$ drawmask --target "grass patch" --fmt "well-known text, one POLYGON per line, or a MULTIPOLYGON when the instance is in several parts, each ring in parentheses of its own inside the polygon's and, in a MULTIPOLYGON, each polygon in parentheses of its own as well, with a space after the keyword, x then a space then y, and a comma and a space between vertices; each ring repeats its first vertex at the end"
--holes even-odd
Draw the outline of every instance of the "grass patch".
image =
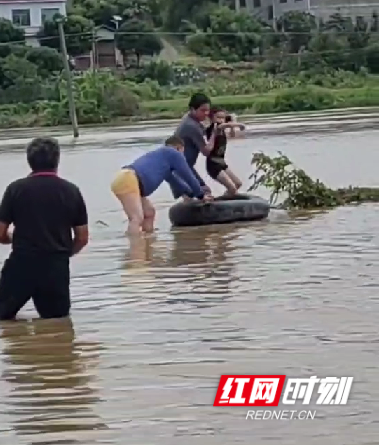
MULTIPOLYGON (((364 107, 379 106, 379 87, 370 87, 347 89, 329 89, 311 86, 310 87, 282 89, 263 94, 235 95, 220 96, 212 98, 212 103, 225 108, 230 111, 242 113, 247 112, 254 114, 279 113, 306 111, 314 111, 337 108, 364 107)), ((188 104, 188 98, 180 98, 180 99, 148 101, 142 103, 142 111, 144 115, 160 115, 179 117, 187 110, 188 104)))

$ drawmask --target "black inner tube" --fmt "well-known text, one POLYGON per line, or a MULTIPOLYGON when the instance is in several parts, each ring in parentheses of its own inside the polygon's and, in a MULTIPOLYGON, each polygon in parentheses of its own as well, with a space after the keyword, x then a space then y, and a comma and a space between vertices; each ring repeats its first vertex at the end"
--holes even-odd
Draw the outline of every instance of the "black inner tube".
POLYGON ((238 194, 233 196, 220 196, 215 198, 215 200, 205 203, 200 201, 184 202, 180 202, 171 207, 169 211, 169 216, 171 223, 175 226, 195 226, 213 224, 222 224, 240 221, 251 221, 262 220, 268 216, 270 209, 270 203, 261 197, 242 194, 238 194))
POLYGON ((222 195, 214 198, 214 201, 218 202, 223 201, 227 202, 228 201, 236 201, 251 200, 252 197, 248 195, 238 194, 230 196, 228 196, 222 195))

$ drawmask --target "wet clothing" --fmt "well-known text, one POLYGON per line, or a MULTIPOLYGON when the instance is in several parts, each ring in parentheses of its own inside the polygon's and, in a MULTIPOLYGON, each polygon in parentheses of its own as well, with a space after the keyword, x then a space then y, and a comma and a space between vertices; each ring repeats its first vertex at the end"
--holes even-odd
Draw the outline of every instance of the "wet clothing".
POLYGON ((68 315, 70 308, 70 295, 69 286, 70 282, 69 261, 72 254, 73 244, 72 228, 87 225, 88 221, 86 205, 78 187, 50 172, 36 174, 14 181, 6 189, 0 207, 0 222, 14 226, 12 241, 12 252, 2 268, 0 280, 0 320, 13 318, 31 297, 39 314, 42 318, 63 317, 68 315))
MULTIPOLYGON (((228 166, 225 161, 225 155, 227 144, 227 137, 224 129, 217 129, 216 137, 215 138, 214 147, 211 152, 206 161, 206 168, 209 175, 214 179, 216 179, 220 172, 226 170, 228 166)), ((206 130, 206 136, 208 141, 213 133, 215 124, 213 122, 206 130)))
MULTIPOLYGON (((184 155, 190 168, 202 187, 206 186, 204 181, 197 172, 194 167, 197 161, 200 152, 206 144, 203 125, 195 119, 189 114, 186 114, 183 118, 176 130, 175 135, 181 138, 184 143, 184 155)), ((173 181, 169 184, 174 197, 176 199, 185 194, 192 197, 190 194, 186 193, 186 189, 183 189, 179 183, 173 181)))
POLYGON ((15 318, 19 310, 32 298, 35 307, 41 318, 58 318, 68 316, 70 311, 70 281, 69 258, 64 256, 38 255, 29 256, 12 253, 5 262, 1 272, 0 287, 0 319, 5 320, 9 320, 15 318))
POLYGON ((129 165, 124 166, 123 169, 132 170, 134 171, 140 182, 143 194, 142 196, 149 196, 160 186, 163 181, 167 182, 172 186, 180 190, 188 193, 202 200, 204 194, 198 180, 189 167, 184 156, 174 148, 163 146, 145 154, 129 165))
POLYGON ((139 196, 145 196, 143 188, 141 182, 138 177, 135 171, 129 168, 124 168, 118 172, 116 176, 111 185, 111 189, 113 193, 117 196, 127 194, 135 194, 139 196))

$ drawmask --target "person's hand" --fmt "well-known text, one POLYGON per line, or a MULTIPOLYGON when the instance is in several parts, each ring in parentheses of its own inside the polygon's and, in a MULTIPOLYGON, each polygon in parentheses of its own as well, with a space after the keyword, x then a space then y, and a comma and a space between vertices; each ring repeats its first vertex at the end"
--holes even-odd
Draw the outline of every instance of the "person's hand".
POLYGON ((242 131, 244 131, 246 127, 244 124, 239 124, 239 129, 242 131))
POLYGON ((202 190, 204 194, 208 194, 211 195, 211 193, 212 193, 210 188, 206 185, 205 185, 201 187, 201 191, 202 190))
POLYGON ((214 200, 214 197, 210 194, 205 194, 203 198, 202 199, 203 202, 210 202, 214 200))

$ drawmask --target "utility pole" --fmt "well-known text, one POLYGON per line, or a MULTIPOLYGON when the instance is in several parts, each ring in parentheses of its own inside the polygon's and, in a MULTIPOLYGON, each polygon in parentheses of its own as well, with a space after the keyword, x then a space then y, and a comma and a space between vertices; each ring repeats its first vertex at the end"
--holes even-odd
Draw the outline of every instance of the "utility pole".
POLYGON ((68 56, 65 38, 63 26, 63 20, 64 19, 60 18, 56 20, 58 27, 61 47, 64 67, 67 83, 67 93, 69 105, 69 109, 74 138, 78 138, 79 134, 75 104, 74 100, 72 82, 71 74, 68 61, 68 56))
POLYGON ((92 71, 96 71, 97 67, 97 52, 95 28, 92 32, 92 42, 91 59, 92 71))
POLYGON ((273 20, 273 28, 276 33, 277 31, 277 16, 276 5, 275 1, 277 0, 272 0, 272 4, 273 20))

